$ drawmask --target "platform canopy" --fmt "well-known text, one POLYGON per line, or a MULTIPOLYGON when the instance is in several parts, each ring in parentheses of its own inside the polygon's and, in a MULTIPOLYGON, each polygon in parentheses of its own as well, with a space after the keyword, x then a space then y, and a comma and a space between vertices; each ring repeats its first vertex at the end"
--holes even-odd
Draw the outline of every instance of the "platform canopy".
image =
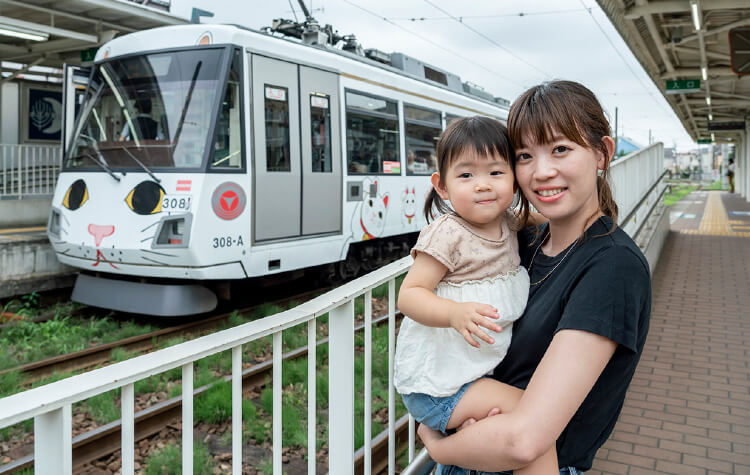
POLYGON ((732 143, 738 140, 750 113, 750 0, 597 0, 643 67, 662 92, 689 134, 694 140, 709 141, 714 136, 716 142, 732 143))
POLYGON ((140 0, 136 1, 114 0, 0 0, 0 60, 22 65, 23 67, 3 70, 6 81, 24 73, 36 66, 59 68, 65 63, 80 64, 91 56, 99 46, 117 36, 136 31, 167 25, 186 24, 189 20, 169 14, 170 0, 140 0))

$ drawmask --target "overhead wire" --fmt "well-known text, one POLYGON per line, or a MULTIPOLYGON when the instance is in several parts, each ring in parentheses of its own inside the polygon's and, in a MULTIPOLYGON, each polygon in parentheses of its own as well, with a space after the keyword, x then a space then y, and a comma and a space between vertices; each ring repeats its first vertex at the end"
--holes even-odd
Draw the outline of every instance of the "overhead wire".
POLYGON ((455 16, 449 13, 429 0, 424 0, 424 2, 443 13, 451 17, 452 19, 479 36, 483 38, 510 55, 533 69, 540 73, 546 78, 550 78, 551 75, 537 67, 523 58, 517 55, 510 50, 482 32, 472 27, 455 16))
POLYGON ((512 83, 517 86, 525 89, 526 85, 520 83, 511 78, 481 64, 451 49, 432 40, 398 24, 391 20, 349 0, 342 0, 342 1, 384 21, 432 45, 461 59, 502 79, 512 83))
MULTIPOLYGON (((556 14, 578 12, 582 9, 568 9, 566 10, 554 10, 534 12, 520 12, 504 14, 476 15, 466 15, 457 17, 461 20, 466 19, 486 19, 508 17, 517 17, 532 16, 556 14)), ((396 20, 423 21, 446 20, 453 20, 454 18, 450 16, 438 17, 389 17, 389 19, 396 20)))

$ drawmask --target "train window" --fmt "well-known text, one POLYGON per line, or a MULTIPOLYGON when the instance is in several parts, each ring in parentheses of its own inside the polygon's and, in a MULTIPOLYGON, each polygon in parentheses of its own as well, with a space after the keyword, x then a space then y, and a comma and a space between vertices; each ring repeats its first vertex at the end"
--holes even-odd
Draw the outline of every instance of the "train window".
POLYGON ((436 146, 442 127, 442 120, 439 112, 407 105, 404 108, 406 144, 406 169, 407 175, 429 175, 436 171, 436 146))
POLYGON ((347 160, 349 174, 401 174, 399 135, 399 122, 396 102, 367 95, 347 91, 346 98, 347 116, 346 120, 347 160))
POLYGON ((445 119, 446 127, 452 123, 452 122, 461 118, 460 116, 450 114, 446 113, 445 115, 445 119))
POLYGON ((238 168, 242 167, 241 152, 240 89, 239 90, 241 63, 239 50, 235 50, 233 56, 224 98, 222 102, 217 122, 213 154, 211 168, 238 168))
POLYGON ((310 101, 312 153, 312 171, 331 173, 332 169, 331 144, 331 134, 330 97, 324 94, 312 93, 310 96, 310 101))
POLYGON ((267 171, 272 172, 291 172, 290 147, 290 130, 289 117, 288 88, 266 84, 264 88, 265 100, 265 119, 267 171))

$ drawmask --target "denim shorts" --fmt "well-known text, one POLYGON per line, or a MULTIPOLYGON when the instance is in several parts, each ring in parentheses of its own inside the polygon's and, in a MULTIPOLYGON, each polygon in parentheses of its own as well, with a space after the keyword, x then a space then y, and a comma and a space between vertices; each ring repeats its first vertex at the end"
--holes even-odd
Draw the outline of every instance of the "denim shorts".
MULTIPOLYGON (((448 466, 438 465, 435 471, 435 475, 512 475, 514 471, 492 472, 486 472, 474 470, 468 470, 453 466, 448 466)), ((561 467, 559 470, 560 475, 582 475, 585 473, 573 467, 561 467)))
POLYGON ((402 395, 402 398, 407 410, 418 422, 427 426, 432 429, 445 433, 446 427, 453 411, 461 398, 469 387, 474 381, 462 385, 455 394, 444 397, 436 397, 421 393, 413 393, 402 395))

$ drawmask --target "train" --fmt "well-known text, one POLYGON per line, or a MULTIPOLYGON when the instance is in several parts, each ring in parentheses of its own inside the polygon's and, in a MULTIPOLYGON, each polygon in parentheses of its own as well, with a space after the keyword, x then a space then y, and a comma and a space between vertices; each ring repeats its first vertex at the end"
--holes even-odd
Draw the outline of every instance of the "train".
POLYGON ((319 268, 341 279, 378 266, 383 260, 405 254, 426 222, 421 211, 435 165, 435 142, 447 123, 458 117, 480 114, 506 121, 509 102, 461 80, 459 76, 403 54, 362 48, 353 36, 331 38, 331 27, 321 28, 313 21, 300 24, 283 20, 262 31, 237 26, 196 24, 155 28, 118 37, 100 47, 88 75, 69 74, 65 88, 78 87, 79 94, 64 93, 66 117, 76 117, 64 124, 63 165, 54 194, 47 233, 59 261, 79 270, 71 299, 89 305, 142 314, 178 317, 213 310, 227 282, 319 268))

